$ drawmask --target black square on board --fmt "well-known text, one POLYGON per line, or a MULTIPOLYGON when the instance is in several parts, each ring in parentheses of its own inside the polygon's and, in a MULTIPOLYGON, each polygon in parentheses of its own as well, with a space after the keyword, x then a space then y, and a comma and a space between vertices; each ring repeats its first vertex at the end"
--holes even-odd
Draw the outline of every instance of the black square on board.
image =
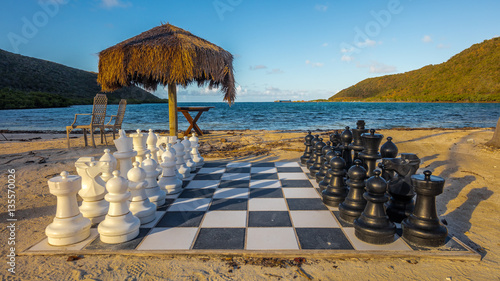
POLYGON ((313 187, 313 186, 309 180, 280 180, 283 188, 298 188, 313 187))
POLYGON ((283 198, 283 193, 281 188, 256 188, 254 189, 250 189, 249 197, 252 198, 283 198))
POLYGON ((241 168, 234 167, 232 168, 226 168, 225 174, 226 173, 250 173, 250 168, 245 167, 241 168))
POLYGON ((137 237, 129 241, 123 243, 113 244, 109 244, 101 242, 99 236, 92 242, 87 246, 83 249, 86 250, 109 250, 113 251, 120 250, 134 250, 145 237, 150 230, 150 228, 140 228, 139 233, 137 237))
POLYGON ((195 211, 191 211, 187 212, 166 212, 164 216, 160 220, 155 227, 198 227, 200 224, 205 212, 195 211))
POLYGON ((299 167, 277 167, 277 172, 280 173, 301 173, 304 171, 299 167))
POLYGON ((252 163, 251 167, 275 167, 275 163, 273 162, 263 162, 259 163, 252 163))
POLYGON ((217 210, 247 210, 248 199, 231 199, 219 198, 221 199, 216 198, 218 199, 213 199, 209 209, 210 211, 217 210))
POLYGON ((158 211, 165 211, 174 203, 175 199, 170 198, 166 198, 168 199, 165 199, 165 204, 162 204, 164 205, 158 207, 157 210, 158 211))
POLYGON ((249 188, 249 185, 250 181, 248 180, 222 180, 219 185, 219 188, 249 188))
POLYGON ((253 173, 255 174, 251 174, 251 180, 277 180, 279 179, 277 174, 275 173, 253 173))
POLYGON ((245 228, 201 228, 194 244, 193 249, 244 249, 245 235, 245 228))
POLYGON ((342 229, 338 228, 296 228, 296 231, 301 248, 302 249, 337 249, 350 250, 354 249, 347 238, 343 233, 342 229))
POLYGON ((201 167, 206 168, 217 168, 226 167, 228 163, 226 162, 205 162, 203 166, 201 167))
POLYGON ((288 211, 250 211, 248 221, 248 227, 292 227, 290 216, 288 211))
POLYGON ((323 203, 320 198, 288 198, 290 199, 286 199, 288 204, 289 210, 328 210, 328 209, 323 203))
POLYGON ((194 180, 220 180, 223 174, 221 173, 215 173, 213 174, 196 174, 193 179, 194 180))
POLYGON ((185 189, 179 196, 178 198, 212 198, 213 195, 215 191, 215 189, 185 189))

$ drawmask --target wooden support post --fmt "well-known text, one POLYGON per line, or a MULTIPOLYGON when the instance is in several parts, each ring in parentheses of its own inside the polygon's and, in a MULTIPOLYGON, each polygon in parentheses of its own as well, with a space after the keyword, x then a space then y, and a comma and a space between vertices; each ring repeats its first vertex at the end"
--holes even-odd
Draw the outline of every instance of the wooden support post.
POLYGON ((177 136, 178 127, 177 108, 176 84, 168 84, 168 92, 169 114, 169 124, 170 136, 177 136))

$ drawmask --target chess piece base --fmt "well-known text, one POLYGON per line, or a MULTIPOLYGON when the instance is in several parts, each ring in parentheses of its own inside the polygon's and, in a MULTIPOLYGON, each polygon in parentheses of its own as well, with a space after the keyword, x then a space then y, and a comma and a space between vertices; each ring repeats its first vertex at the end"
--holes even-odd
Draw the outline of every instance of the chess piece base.
POLYGON ((328 191, 328 189, 322 192, 322 199, 323 203, 327 205, 332 207, 336 207, 340 205, 339 204, 343 202, 346 197, 346 192, 340 193, 333 193, 328 191))
POLYGON ((103 243, 112 244, 122 243, 133 239, 139 235, 140 220, 136 217, 134 217, 130 212, 123 216, 111 216, 107 215, 104 221, 98 225, 98 231, 100 235, 100 239, 103 243))
POLYGON ((102 222, 104 220, 109 208, 109 202, 108 202, 103 199, 102 200, 94 201, 82 201, 82 205, 78 208, 84 217, 88 218, 91 222, 93 224, 102 222))
POLYGON ((48 244, 56 246, 62 246, 74 244, 82 241, 86 239, 90 236, 90 230, 91 224, 90 220, 84 217, 80 214, 76 215, 76 216, 68 218, 59 218, 55 217, 52 223, 47 226, 45 232, 48 238, 48 244))
POLYGON ((362 241, 366 242, 366 243, 382 245, 391 243, 395 241, 395 237, 396 229, 395 224, 387 220, 383 222, 378 222, 362 215, 354 221, 355 231, 355 236, 362 241), (365 223, 365 221, 370 221, 370 223, 365 223))
POLYGON ((448 234, 447 228, 439 223, 431 228, 424 228, 416 226, 412 223, 409 217, 402 222, 403 236, 404 239, 411 244, 417 246, 434 247, 438 247, 444 245, 448 234))

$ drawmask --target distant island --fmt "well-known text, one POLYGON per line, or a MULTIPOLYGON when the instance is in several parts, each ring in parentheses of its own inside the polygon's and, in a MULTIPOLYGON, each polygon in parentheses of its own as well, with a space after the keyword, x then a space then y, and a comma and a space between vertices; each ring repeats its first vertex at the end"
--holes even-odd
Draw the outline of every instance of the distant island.
POLYGON ((327 100, 331 102, 369 101, 390 102, 500 102, 500 36, 474 45, 454 56, 444 63, 428 66, 409 72, 366 79, 337 93, 327 100))
MULTIPOLYGON (((102 90, 97 83, 97 74, 73 68, 52 62, 11 53, 0 49, 0 109, 18 109, 29 108, 62 107, 73 105, 86 104, 92 104, 94 96, 102 90)), ((130 86, 107 94, 109 104, 117 104, 122 98, 127 99, 127 103, 156 103, 167 102, 138 87, 130 86)))

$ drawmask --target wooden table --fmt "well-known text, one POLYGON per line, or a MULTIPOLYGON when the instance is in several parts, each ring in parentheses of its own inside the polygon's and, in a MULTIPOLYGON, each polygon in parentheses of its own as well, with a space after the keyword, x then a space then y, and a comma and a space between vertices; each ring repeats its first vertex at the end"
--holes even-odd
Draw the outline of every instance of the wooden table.
POLYGON ((212 106, 208 107, 178 107, 177 110, 183 113, 183 114, 190 124, 189 128, 185 131, 184 135, 187 136, 191 131, 194 127, 194 129, 199 136, 203 135, 203 134, 202 130, 198 127, 197 122, 203 112, 207 111, 212 108, 215 108, 212 106), (188 113, 190 112, 197 112, 197 114, 193 120, 192 116, 188 113))

